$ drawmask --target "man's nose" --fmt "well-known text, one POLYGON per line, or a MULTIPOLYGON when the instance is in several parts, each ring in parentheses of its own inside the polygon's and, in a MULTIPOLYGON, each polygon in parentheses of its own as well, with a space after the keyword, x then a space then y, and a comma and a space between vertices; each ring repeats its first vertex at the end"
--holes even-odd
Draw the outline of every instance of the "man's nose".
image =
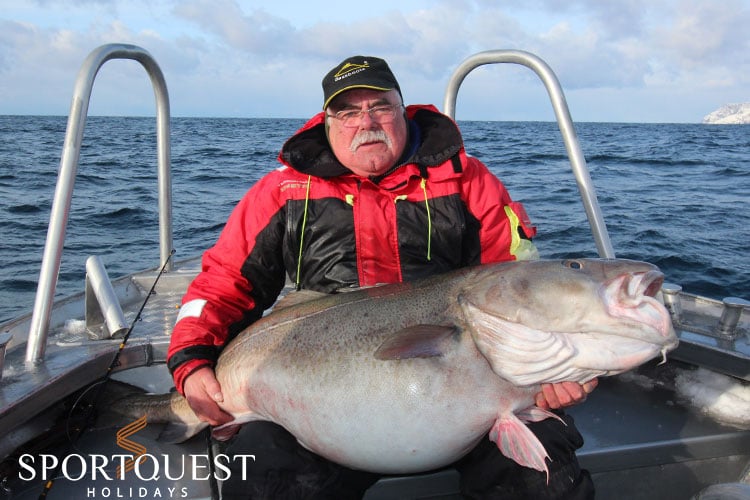
POLYGON ((372 117, 369 109, 365 110, 361 113, 359 127, 362 129, 372 129, 374 125, 377 125, 377 123, 372 117))

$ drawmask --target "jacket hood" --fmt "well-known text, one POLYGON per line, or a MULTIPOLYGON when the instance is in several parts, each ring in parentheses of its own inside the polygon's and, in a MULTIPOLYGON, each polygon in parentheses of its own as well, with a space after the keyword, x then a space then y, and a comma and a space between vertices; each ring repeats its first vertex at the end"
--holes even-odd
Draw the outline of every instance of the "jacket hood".
MULTIPOLYGON (((438 166, 453 157, 463 149, 463 142, 459 129, 453 120, 441 113, 433 105, 411 105, 406 107, 407 118, 410 122, 410 128, 416 126, 418 133, 410 133, 410 141, 417 140, 419 145, 411 144, 407 146, 413 153, 401 164, 415 164, 422 168, 428 168, 438 166)), ((280 162, 303 174, 326 178, 352 174, 352 172, 340 163, 331 149, 325 131, 325 113, 321 112, 314 116, 290 138, 285 142, 278 156, 280 162)))

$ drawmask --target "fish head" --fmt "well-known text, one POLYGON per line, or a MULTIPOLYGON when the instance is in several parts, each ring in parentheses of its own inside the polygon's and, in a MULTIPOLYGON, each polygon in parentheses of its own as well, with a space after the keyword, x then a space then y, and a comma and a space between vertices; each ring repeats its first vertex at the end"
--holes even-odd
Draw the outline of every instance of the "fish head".
POLYGON ((678 342, 668 312, 656 296, 663 282, 663 274, 653 264, 623 259, 573 259, 558 261, 551 260, 507 263, 487 266, 477 275, 477 280, 466 286, 459 296, 459 302, 476 344, 498 374, 521 385, 568 380, 583 382, 597 376, 610 375, 631 369, 676 347, 678 342))

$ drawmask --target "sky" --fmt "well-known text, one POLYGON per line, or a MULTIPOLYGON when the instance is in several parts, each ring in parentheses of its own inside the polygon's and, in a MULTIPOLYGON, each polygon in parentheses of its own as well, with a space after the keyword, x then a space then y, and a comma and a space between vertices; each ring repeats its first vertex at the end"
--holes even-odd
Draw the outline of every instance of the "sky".
MULTIPOLYGON (((548 63, 560 81, 574 121, 664 123, 698 123, 705 115, 728 103, 750 102, 750 0, 380 0, 376 3, 347 0, 276 0, 269 2, 238 0, 0 0, 0 115, 68 115, 75 78, 85 57, 95 48, 106 43, 132 43, 148 50, 162 69, 169 89, 171 116, 305 118, 319 111, 322 105, 321 78, 345 57, 360 54, 385 58, 399 80, 406 103, 432 103, 442 109, 447 80, 458 65, 470 55, 487 50, 508 49, 529 51, 548 63)), ((546 90, 533 72, 521 66, 505 64, 479 67, 466 78, 457 97, 456 118, 462 120, 554 120, 546 90)), ((154 100, 150 82, 138 62, 124 60, 106 62, 97 76, 89 108, 89 115, 154 116, 154 100)))

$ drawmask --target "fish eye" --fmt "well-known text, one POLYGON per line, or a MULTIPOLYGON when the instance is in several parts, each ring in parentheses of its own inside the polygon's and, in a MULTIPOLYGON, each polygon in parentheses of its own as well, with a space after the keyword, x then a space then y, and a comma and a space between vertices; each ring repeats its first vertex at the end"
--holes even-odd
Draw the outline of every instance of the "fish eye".
POLYGON ((563 261, 563 266, 568 268, 577 270, 582 269, 584 268, 584 264, 580 260, 576 260, 570 259, 572 260, 567 260, 563 261))

